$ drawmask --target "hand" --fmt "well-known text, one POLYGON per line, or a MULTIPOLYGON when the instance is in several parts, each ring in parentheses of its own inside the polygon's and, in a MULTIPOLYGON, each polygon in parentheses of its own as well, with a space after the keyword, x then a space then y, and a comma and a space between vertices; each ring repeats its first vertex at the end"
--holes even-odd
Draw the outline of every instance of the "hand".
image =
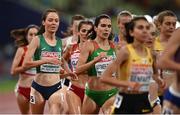
POLYGON ((161 78, 159 77, 157 77, 156 81, 161 89, 165 89, 167 86, 166 82, 161 78))
POLYGON ((41 59, 47 64, 52 64, 59 65, 57 64, 61 65, 63 63, 61 61, 56 58, 53 58, 48 57, 41 59))
POLYGON ((164 91, 167 87, 167 83, 163 80, 159 83, 160 90, 161 89, 164 91))
POLYGON ((132 89, 134 91, 138 91, 142 85, 143 84, 141 84, 137 82, 131 82, 131 80, 128 84, 129 87, 128 88, 132 89))
POLYGON ((106 52, 101 52, 98 57, 96 57, 94 58, 95 62, 97 62, 101 60, 101 59, 106 57, 106 52))
POLYGON ((60 77, 64 78, 69 76, 73 79, 71 80, 78 80, 78 77, 75 73, 71 72, 68 73, 63 69, 61 67, 60 72, 60 77))

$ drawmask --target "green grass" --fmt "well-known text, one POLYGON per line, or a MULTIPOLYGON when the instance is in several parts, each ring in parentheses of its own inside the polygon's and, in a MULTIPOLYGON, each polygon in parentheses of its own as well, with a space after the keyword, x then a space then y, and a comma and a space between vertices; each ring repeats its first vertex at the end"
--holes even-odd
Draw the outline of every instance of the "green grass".
POLYGON ((17 80, 2 80, 4 81, 0 81, 0 93, 4 93, 8 92, 13 91, 17 82, 17 80))

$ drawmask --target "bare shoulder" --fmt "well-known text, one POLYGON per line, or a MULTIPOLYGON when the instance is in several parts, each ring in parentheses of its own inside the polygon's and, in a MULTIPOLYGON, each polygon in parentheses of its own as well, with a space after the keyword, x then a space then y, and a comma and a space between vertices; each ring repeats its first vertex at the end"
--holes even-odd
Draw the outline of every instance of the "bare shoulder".
POLYGON ((16 54, 21 55, 24 53, 24 48, 23 47, 19 47, 17 50, 16 54))
POLYGON ((126 45, 122 47, 117 51, 117 59, 119 60, 126 61, 124 60, 128 59, 129 55, 129 51, 126 45))
POLYGON ((89 40, 85 41, 85 42, 83 46, 83 48, 90 51, 94 50, 94 48, 92 40, 89 40))
POLYGON ((175 46, 173 45, 178 46, 180 46, 180 27, 175 30, 170 38, 168 45, 171 46, 171 45, 175 46))
POLYGON ((117 53, 119 53, 125 55, 129 55, 129 51, 126 45, 123 46, 119 49, 117 53))

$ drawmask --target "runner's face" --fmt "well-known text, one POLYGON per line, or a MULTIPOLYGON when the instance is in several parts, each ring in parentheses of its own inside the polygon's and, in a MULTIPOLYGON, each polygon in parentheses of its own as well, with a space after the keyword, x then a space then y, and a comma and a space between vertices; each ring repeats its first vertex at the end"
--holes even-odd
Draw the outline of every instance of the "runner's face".
POLYGON ((138 41, 142 43, 144 43, 146 39, 147 39, 149 35, 148 35, 150 27, 148 22, 144 20, 138 20, 135 22, 135 26, 132 32, 130 32, 131 36, 135 37, 134 38, 134 41, 138 41))
POLYGON ((110 19, 102 18, 99 23, 97 28, 96 26, 95 28, 95 32, 96 30, 97 36, 98 38, 107 39, 108 39, 110 34, 112 30, 112 26, 111 21, 110 19))
POLYGON ((154 41, 157 36, 156 28, 152 25, 151 27, 150 25, 149 33, 148 34, 149 36, 146 40, 145 45, 150 48, 152 48, 154 43, 154 41))
POLYGON ((82 24, 81 28, 80 29, 79 34, 80 40, 85 41, 88 39, 87 36, 88 32, 92 29, 92 26, 88 24, 82 24))
POLYGON ((78 31, 78 27, 79 23, 81 20, 74 20, 71 28, 73 33, 73 35, 77 35, 78 31))
POLYGON ((38 31, 36 28, 30 28, 27 34, 27 37, 29 44, 31 41, 36 35, 38 31))
POLYGON ((45 27, 45 31, 47 31, 51 33, 55 33, 58 29, 59 25, 59 15, 58 17, 57 13, 53 12, 50 12, 47 16, 45 20, 44 22, 43 20, 43 24, 45 27))
POLYGON ((126 34, 125 29, 125 24, 131 21, 132 18, 129 16, 123 16, 119 19, 118 24, 118 26, 119 30, 124 34, 122 35, 126 35, 125 32, 126 34))
POLYGON ((176 21, 177 21, 176 17, 169 16, 165 16, 161 25, 160 26, 160 32, 166 36, 170 37, 174 31, 176 26, 176 21))

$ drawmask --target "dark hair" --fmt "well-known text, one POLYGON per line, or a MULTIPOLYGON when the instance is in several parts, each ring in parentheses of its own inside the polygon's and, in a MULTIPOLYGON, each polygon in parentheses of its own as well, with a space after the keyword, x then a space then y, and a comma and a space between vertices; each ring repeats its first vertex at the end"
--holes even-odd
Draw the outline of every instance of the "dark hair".
MULTIPOLYGON (((102 14, 98 16, 97 16, 94 21, 94 26, 97 27, 98 27, 99 24, 101 19, 110 19, 111 20, 110 16, 109 16, 106 14, 102 14)), ((96 32, 94 30, 90 36, 91 39, 95 39, 96 37, 96 32)), ((112 40, 113 36, 113 34, 111 33, 108 39, 108 40, 112 40)))
POLYGON ((130 22, 125 24, 126 35, 126 39, 127 43, 133 43, 134 39, 135 38, 130 35, 130 31, 133 31, 136 24, 136 21, 143 20, 147 21, 148 22, 146 18, 143 16, 137 16, 133 18, 130 22))
MULTIPOLYGON (((48 9, 43 13, 42 18, 41 20, 44 21, 46 20, 48 14, 53 12, 57 14, 58 14, 59 17, 59 14, 57 10, 55 9, 48 9)), ((37 35, 41 34, 45 32, 45 27, 41 24, 40 28, 37 34, 39 34, 37 35)))
POLYGON ((24 46, 28 45, 28 40, 27 40, 25 35, 26 33, 25 32, 25 28, 20 28, 22 29, 15 29, 10 32, 11 37, 15 39, 15 45, 18 47, 24 46))
POLYGON ((28 33, 31 28, 36 28, 39 32, 39 27, 37 25, 33 24, 29 25, 28 25, 25 30, 25 35, 26 37, 28 33))
MULTIPOLYGON (((78 26, 78 30, 79 32, 83 24, 91 25, 92 27, 87 33, 87 35, 91 33, 93 30, 94 32, 94 26, 92 21, 88 20, 84 20, 80 21, 78 26)), ((78 37, 78 43, 80 43, 80 39, 78 37)), ((88 38, 89 38, 89 37, 88 36, 88 38)))

